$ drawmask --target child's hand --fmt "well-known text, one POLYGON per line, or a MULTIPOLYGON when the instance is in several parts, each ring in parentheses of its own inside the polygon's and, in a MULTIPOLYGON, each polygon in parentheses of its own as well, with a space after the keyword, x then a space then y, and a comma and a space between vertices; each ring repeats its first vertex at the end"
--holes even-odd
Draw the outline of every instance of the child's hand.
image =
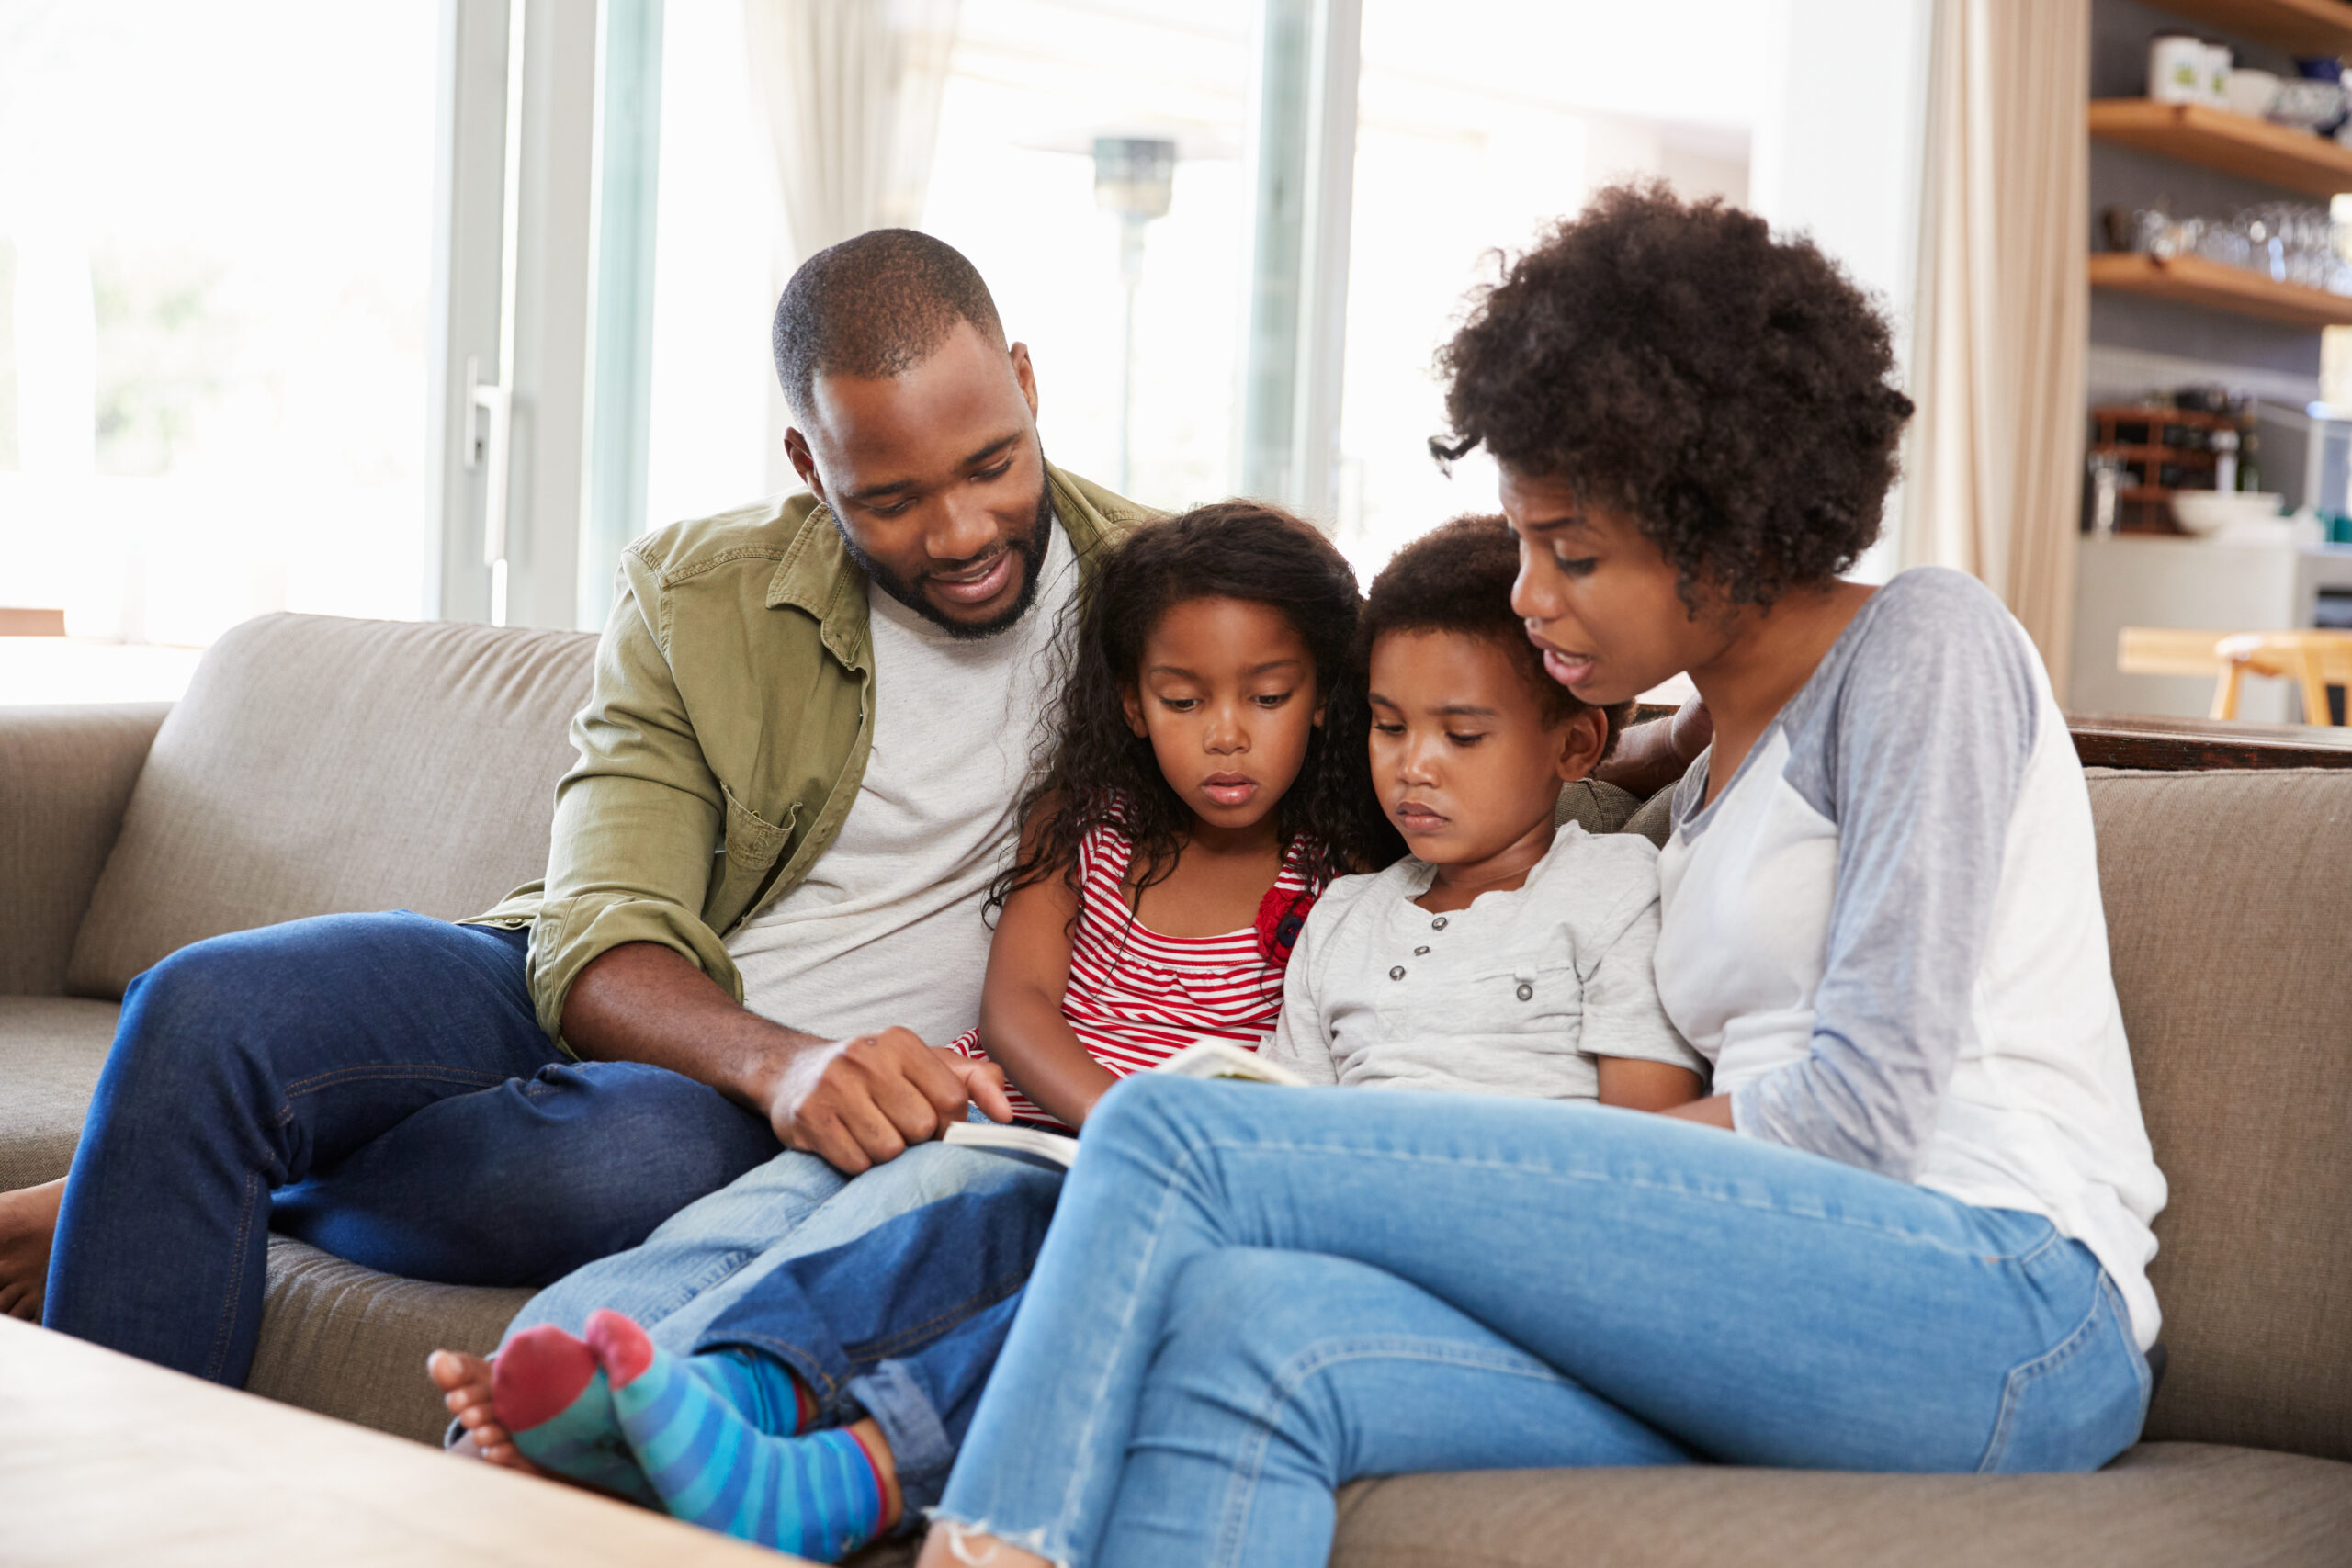
POLYGON ((1007 1080, 1002 1069, 992 1062, 968 1057, 952 1048, 934 1047, 948 1067, 962 1078, 969 1100, 996 1122, 1010 1122, 1013 1115, 1007 1090, 1007 1080))

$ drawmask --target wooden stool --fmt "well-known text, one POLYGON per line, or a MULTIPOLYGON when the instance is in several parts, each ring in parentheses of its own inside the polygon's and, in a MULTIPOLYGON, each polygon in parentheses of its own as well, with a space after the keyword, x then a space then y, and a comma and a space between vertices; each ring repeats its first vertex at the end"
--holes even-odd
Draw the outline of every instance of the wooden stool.
POLYGON ((2239 633, 2221 637, 2212 651, 2222 666, 2211 712, 2213 719, 2229 720, 2236 717, 2242 679, 2245 673, 2296 680, 2300 683, 2305 725, 2331 725, 2328 688, 2333 683, 2352 688, 2352 632, 2328 631, 2239 633))

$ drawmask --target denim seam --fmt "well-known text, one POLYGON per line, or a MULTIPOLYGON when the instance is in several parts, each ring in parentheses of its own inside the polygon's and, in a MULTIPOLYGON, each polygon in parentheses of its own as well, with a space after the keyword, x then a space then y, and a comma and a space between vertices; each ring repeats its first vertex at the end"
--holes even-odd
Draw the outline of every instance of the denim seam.
MULTIPOLYGON (((854 1366, 869 1360, 875 1363, 900 1358, 889 1352, 908 1341, 920 1341, 924 1335, 943 1332, 999 1303, 1025 1284, 1027 1275, 992 1284, 986 1298, 972 1297, 919 1326, 907 1329, 886 1339, 853 1341, 840 1346, 844 1359, 854 1366)), ((717 1337, 705 1341, 702 1348, 710 1348, 739 1343, 783 1354, 784 1359, 795 1359, 817 1365, 823 1358, 797 1342, 751 1330, 716 1329, 717 1337)), ((861 1373, 854 1372, 850 1378, 838 1380, 822 1371, 819 1375, 826 1386, 821 1396, 828 1400, 861 1373)))
POLYGON ((1422 1337, 1370 1337, 1316 1348, 1300 1353, 1272 1376, 1254 1418, 1256 1429, 1247 1452, 1238 1455, 1223 1513, 1214 1563, 1238 1563, 1241 1540, 1281 1411, 1293 1404, 1298 1392, 1312 1379, 1344 1362, 1370 1359, 1409 1360, 1475 1369, 1555 1384, 1568 1384, 1574 1381, 1524 1355, 1515 1359, 1497 1353, 1449 1348, 1422 1337))
POLYGON ((919 1348, 923 1340, 953 1327, 998 1304, 1025 1286, 1030 1273, 1025 1268, 1020 1274, 1003 1277, 922 1324, 910 1326, 883 1338, 845 1342, 843 1351, 856 1359, 861 1351, 878 1359, 893 1359, 893 1353, 905 1345, 919 1348))
POLYGON ((2090 1347, 2096 1336, 2103 1297, 2096 1289, 2083 1320, 2059 1344, 2036 1358, 2013 1367, 2005 1377, 2002 1401, 1992 1434, 1977 1467, 1977 1473, 1989 1473, 1999 1461, 2011 1434, 2011 1426, 2026 1392, 2036 1382, 2057 1370, 2090 1347))
POLYGON ((249 1171, 245 1174, 237 1237, 231 1255, 231 1284, 216 1329, 216 1339, 204 1373, 208 1380, 218 1381, 225 1361, 242 1294, 241 1286, 243 1260, 250 1244, 254 1216, 255 1213, 254 1188, 259 1173, 249 1171))
POLYGON ((283 1093, 288 1100, 348 1083, 389 1079, 433 1078, 469 1083, 485 1089, 508 1081, 510 1075, 499 1075, 456 1067, 424 1065, 373 1065, 329 1071, 286 1085, 283 1093))
MULTIPOLYGON (((1952 1245, 1936 1237, 1851 1217, 1804 1213, 1773 1203, 1751 1201, 1736 1196, 1704 1191, 1686 1186, 1605 1173, 1538 1168, 1513 1161, 1410 1154, 1399 1151, 1361 1149, 1319 1144, 1272 1143, 1261 1140, 1219 1141, 1213 1138, 1204 1140, 1199 1148, 1239 1152, 1337 1155, 1459 1168, 1487 1168, 1573 1183, 1607 1183, 1702 1201, 1788 1218, 1867 1231, 1900 1241, 1926 1246, 1949 1255, 2005 1263, 2018 1261, 2018 1254, 1984 1252, 1973 1247, 1952 1245)), ((2038 1238, 2033 1252, 2049 1245, 2050 1237, 2038 1238)))

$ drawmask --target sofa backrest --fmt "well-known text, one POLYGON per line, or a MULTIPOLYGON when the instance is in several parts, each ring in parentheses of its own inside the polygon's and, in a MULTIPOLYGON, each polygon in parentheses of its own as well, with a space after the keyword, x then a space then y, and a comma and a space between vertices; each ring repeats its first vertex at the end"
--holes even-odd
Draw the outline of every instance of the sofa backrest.
POLYGON ((566 728, 588 694, 595 637, 582 634, 275 614, 234 627, 209 650, 156 736, 74 942, 66 984, 76 994, 117 998, 135 975, 185 944, 225 932, 318 914, 401 908, 448 919, 477 913, 545 870, 555 783, 572 759, 566 728))
POLYGON ((2169 1367, 2150 1415, 2147 1438, 2248 1445, 2352 1460, 2352 769, 2090 774, 2113 964, 2149 1134, 2171 1188, 2151 1276, 2163 1310, 2169 1367))

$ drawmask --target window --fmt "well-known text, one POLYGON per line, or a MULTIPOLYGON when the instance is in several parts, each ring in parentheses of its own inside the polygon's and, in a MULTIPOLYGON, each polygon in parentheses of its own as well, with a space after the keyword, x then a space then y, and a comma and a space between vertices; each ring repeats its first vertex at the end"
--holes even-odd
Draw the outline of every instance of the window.
POLYGON ((1252 211, 1243 157, 1257 6, 1250 0, 1135 0, 1116 6, 1050 0, 964 0, 942 107, 924 227, 966 252, 989 281, 1010 334, 1029 344, 1038 367, 1041 432, 1052 460, 1154 505, 1175 506, 1223 497, 1235 484, 1232 453, 1252 211), (1165 216, 1143 220, 1133 283, 1133 366, 1127 365, 1129 273, 1122 254, 1123 219, 1097 199, 1096 139, 1171 142, 1174 161, 1165 216))
MULTIPOLYGON (((431 270, 435 47, 431 6, 323 6, 283 0, 196 7, 161 0, 80 0, 16 8, 0 55, 0 604, 63 607, 74 637, 195 647, 246 617, 278 609, 413 618, 423 604, 427 537, 424 337, 431 270)), ((0 701, 174 694, 191 660, 139 658, 114 677, 0 693, 0 701)))
POLYGON ((1655 7, 1557 0, 1456 0, 1437 26, 1429 8, 1408 0, 1364 0, 1336 537, 1366 580, 1402 544, 1454 514, 1497 510, 1494 466, 1482 451, 1454 465, 1450 479, 1428 457, 1427 440, 1444 427, 1433 355, 1459 321, 1470 288, 1497 276, 1497 251, 1526 246, 1550 220, 1576 212, 1592 190, 1623 176, 1659 176, 1683 195, 1747 201, 1749 131, 1761 100, 1753 65, 1768 54, 1766 8, 1722 2, 1655 7))

